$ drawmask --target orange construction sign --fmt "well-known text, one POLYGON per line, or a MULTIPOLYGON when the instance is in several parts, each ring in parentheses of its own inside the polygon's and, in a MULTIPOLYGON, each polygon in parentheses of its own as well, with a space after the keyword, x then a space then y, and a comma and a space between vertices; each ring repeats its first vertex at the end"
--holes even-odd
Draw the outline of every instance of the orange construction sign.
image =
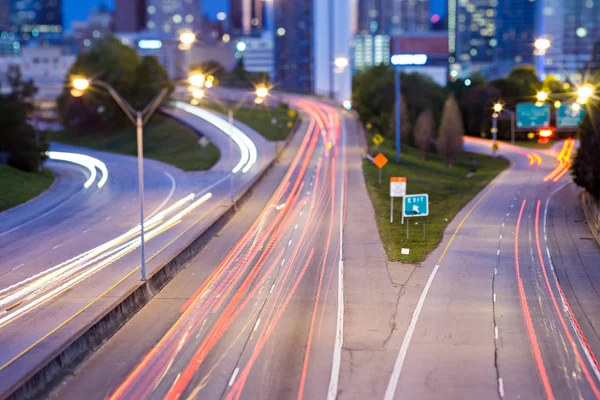
POLYGON ((407 182, 407 179, 404 177, 391 177, 390 180, 391 183, 396 183, 407 182))
POLYGON ((381 153, 379 153, 373 160, 374 164, 380 169, 384 167, 388 162, 388 159, 381 153))

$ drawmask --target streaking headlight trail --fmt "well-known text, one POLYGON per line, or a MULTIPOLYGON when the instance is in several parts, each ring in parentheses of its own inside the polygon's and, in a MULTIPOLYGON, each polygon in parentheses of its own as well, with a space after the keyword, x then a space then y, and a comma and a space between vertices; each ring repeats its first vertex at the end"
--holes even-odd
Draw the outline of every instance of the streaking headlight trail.
POLYGON ((244 133, 238 128, 229 124, 229 122, 212 113, 197 107, 192 106, 180 101, 174 101, 169 104, 199 117, 217 128, 230 137, 236 144, 239 148, 241 153, 241 158, 237 165, 233 168, 232 172, 237 174, 240 170, 244 173, 247 173, 257 161, 257 148, 253 141, 244 133))
POLYGON ((93 184, 96 179, 97 174, 96 171, 96 167, 101 173, 101 177, 97 184, 98 188, 102 188, 108 180, 108 170, 105 163, 93 157, 81 154, 64 152, 49 151, 45 153, 49 159, 53 160, 69 162, 79 165, 87 169, 90 173, 88 180, 84 183, 84 187, 87 189, 93 184))

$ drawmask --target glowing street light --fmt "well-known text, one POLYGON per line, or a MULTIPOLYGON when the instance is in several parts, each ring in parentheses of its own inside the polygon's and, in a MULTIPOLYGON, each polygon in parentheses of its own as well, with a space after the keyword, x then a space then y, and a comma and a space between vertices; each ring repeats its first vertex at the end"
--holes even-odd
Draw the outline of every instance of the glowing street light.
POLYGON ((571 106, 572 110, 575 112, 579 112, 581 109, 581 105, 578 103, 573 103, 571 106))
POLYGON ((72 80, 72 84, 73 88, 81 92, 82 92, 88 89, 90 85, 90 81, 89 80, 84 78, 78 77, 79 78, 75 78, 72 80))
POLYGON ((344 57, 338 57, 334 60, 334 64, 336 68, 344 70, 342 69, 346 68, 349 64, 349 62, 348 58, 344 57))
POLYGON ((256 95, 257 97, 262 99, 266 98, 269 94, 269 90, 266 86, 262 85, 261 85, 256 88, 256 95))
POLYGON ((543 102, 547 100, 548 98, 548 93, 544 91, 539 91, 541 92, 538 92, 536 97, 539 102, 543 102))
POLYGON ((545 54, 546 51, 551 47, 551 43, 549 39, 545 38, 539 38, 534 41, 534 46, 539 52, 539 54, 545 54))
POLYGON ((499 103, 495 103, 497 104, 494 104, 493 108, 495 112, 495 113, 499 113, 502 112, 503 108, 503 105, 499 103))
POLYGON ((203 87, 205 82, 205 75, 201 73, 194 73, 196 74, 192 74, 189 78, 189 83, 193 86, 199 87, 203 87))
POLYGON ((196 41, 196 36, 194 33, 190 31, 186 31, 186 32, 181 33, 180 38, 179 38, 181 43, 188 46, 192 44, 196 41))
POLYGON ((579 87, 577 91, 578 98, 577 102, 581 104, 584 104, 593 96, 594 92, 594 88, 589 85, 585 85, 580 87, 579 87))

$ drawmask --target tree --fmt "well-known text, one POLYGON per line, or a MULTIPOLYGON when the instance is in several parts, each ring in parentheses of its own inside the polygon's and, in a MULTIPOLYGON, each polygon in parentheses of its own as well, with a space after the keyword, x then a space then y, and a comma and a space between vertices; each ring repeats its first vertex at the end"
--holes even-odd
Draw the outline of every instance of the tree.
POLYGON ((462 151, 463 145, 463 139, 464 131, 463 124, 459 108, 455 98, 451 96, 446 101, 444 106, 437 145, 437 149, 439 153, 446 157, 447 161, 447 167, 450 169, 459 153, 462 151))
POLYGON ((423 159, 426 160, 428 152, 431 147, 434 137, 434 128, 435 126, 433 116, 431 110, 427 109, 419 115, 419 117, 417 120, 416 125, 414 130, 415 142, 418 148, 422 151, 423 155, 423 159))
POLYGON ((482 86, 473 90, 464 102, 462 108, 465 125, 466 134, 473 136, 479 136, 483 132, 488 132, 491 125, 492 108, 494 103, 499 101, 501 97, 501 91, 491 86, 482 86))
POLYGON ((584 188, 591 194, 600 200, 600 117, 600 112, 593 106, 588 108, 588 112, 584 118, 578 130, 578 134, 580 141, 580 147, 576 155, 572 170, 575 183, 584 188))
MULTIPOLYGON (((411 122, 409 112, 405 98, 402 94, 400 97, 400 110, 401 110, 400 114, 401 134, 401 141, 407 143, 412 143, 411 130, 411 122)), ((395 109, 394 111, 394 129, 395 127, 396 120, 395 117, 395 109)))
POLYGON ((41 162, 46 158, 45 153, 47 149, 47 144, 42 136, 36 143, 36 133, 34 127, 27 122, 35 110, 34 99, 37 89, 31 80, 23 82, 20 70, 17 66, 8 66, 7 79, 10 85, 10 94, 0 94, 0 136, 0 151, 8 154, 8 164, 21 170, 29 172, 36 171, 41 162))
POLYGON ((136 106, 145 106, 157 94, 161 87, 169 86, 170 82, 164 69, 154 57, 147 57, 142 61, 133 49, 124 45, 117 39, 109 37, 99 41, 91 48, 89 52, 80 54, 76 61, 67 74, 64 91, 58 98, 58 109, 61 121, 65 128, 80 132, 99 131, 122 127, 129 123, 127 117, 105 89, 93 87, 88 90, 80 97, 76 98, 71 95, 70 80, 76 75, 103 81, 110 85, 126 100, 131 104, 136 106))
POLYGON ((136 72, 136 81, 134 89, 133 104, 137 109, 142 109, 153 100, 156 95, 165 87, 172 91, 174 87, 173 83, 170 81, 167 73, 163 66, 159 63, 157 58, 153 56, 147 56, 143 58, 136 72))

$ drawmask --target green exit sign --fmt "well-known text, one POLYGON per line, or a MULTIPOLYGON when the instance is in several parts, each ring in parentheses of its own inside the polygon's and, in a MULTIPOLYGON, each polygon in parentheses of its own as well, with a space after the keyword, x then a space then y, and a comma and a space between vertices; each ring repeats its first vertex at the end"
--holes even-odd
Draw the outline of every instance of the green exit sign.
POLYGON ((516 110, 517 118, 516 117, 517 128, 523 129, 534 128, 550 127, 550 117, 551 113, 549 104, 525 103, 519 103, 516 110))

